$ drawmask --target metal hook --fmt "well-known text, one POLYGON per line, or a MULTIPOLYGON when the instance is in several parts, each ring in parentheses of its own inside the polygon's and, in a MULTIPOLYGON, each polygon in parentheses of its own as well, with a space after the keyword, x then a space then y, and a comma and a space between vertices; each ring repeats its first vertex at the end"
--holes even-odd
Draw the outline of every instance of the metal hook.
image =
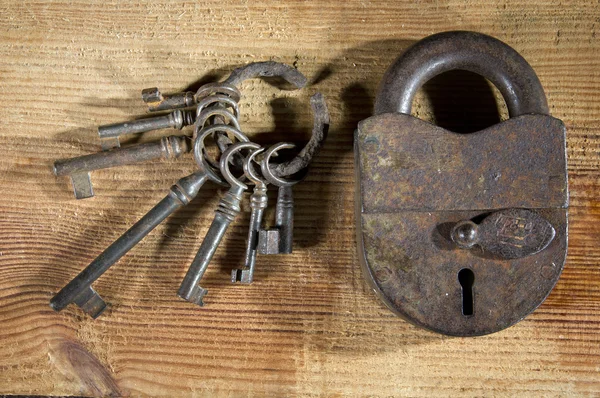
POLYGON ((261 77, 279 77, 296 87, 298 89, 303 88, 307 82, 307 78, 300 72, 296 69, 288 65, 272 61, 268 61, 264 62, 254 62, 235 69, 225 81, 224 83, 235 87, 245 80, 261 77))
POLYGON ((271 166, 272 174, 280 177, 292 175, 307 167, 311 163, 313 159, 319 152, 324 143, 328 133, 330 120, 328 110, 323 97, 322 93, 317 93, 311 97, 310 102, 313 114, 313 126, 311 138, 307 143, 292 160, 271 166))

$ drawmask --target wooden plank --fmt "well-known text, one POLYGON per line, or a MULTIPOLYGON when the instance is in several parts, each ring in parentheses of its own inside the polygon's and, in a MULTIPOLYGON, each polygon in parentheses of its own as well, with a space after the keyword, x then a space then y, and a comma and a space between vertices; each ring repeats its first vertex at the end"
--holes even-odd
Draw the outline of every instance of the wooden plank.
MULTIPOLYGON (((0 393, 111 395, 340 395, 409 396, 472 395, 585 396, 600 395, 600 201, 597 196, 600 188, 600 38, 600 5, 585 1, 425 1, 263 2, 154 0, 128 3, 109 1, 0 2, 0 102, 5 104, 0 133, 0 393), (450 29, 476 30, 496 36, 520 51, 539 74, 553 114, 567 124, 571 198, 569 254, 565 272, 547 301, 530 317, 506 331, 475 339, 448 338, 420 330, 391 315, 365 285, 355 255, 352 134, 357 122, 369 116, 376 87, 387 65, 411 43, 429 34, 450 29), (294 64, 316 84, 299 92, 281 92, 259 80, 243 84, 242 124, 246 132, 262 142, 305 138, 310 128, 309 95, 319 89, 326 97, 333 118, 329 140, 306 181, 296 187, 296 248, 293 256, 261 257, 253 286, 232 286, 227 272, 242 261, 249 207, 231 229, 206 276, 207 306, 201 310, 175 297, 176 290, 210 222, 217 199, 215 186, 202 191, 194 205, 177 212, 94 285, 113 307, 95 322, 73 307, 56 315, 47 304, 51 296, 159 199, 171 184, 194 167, 190 156, 170 163, 157 162, 92 173, 97 198, 75 202, 66 179, 53 177, 50 166, 55 159, 99 151, 95 126, 144 115, 139 90, 156 85, 167 92, 226 76, 233 68, 248 62, 270 59, 294 64)), ((420 92, 414 110, 417 115, 433 120, 430 93, 420 92)), ((475 107, 470 116, 478 117, 486 110, 475 107)))

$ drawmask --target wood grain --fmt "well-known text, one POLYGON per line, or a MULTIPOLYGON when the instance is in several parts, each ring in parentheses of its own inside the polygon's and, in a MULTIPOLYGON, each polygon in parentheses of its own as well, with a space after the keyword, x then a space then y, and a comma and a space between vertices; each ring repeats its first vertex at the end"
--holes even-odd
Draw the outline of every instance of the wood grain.
MULTIPOLYGON (((0 132, 0 393, 157 396, 367 395, 372 396, 600 396, 600 95, 600 5, 586 1, 352 1, 334 2, 168 1, 119 2, 110 1, 0 1, 0 103, 4 104, 0 132), (405 47, 428 34, 451 29, 475 30, 494 35, 514 47, 532 64, 546 90, 552 114, 567 123, 571 199, 569 253, 565 271, 553 293, 537 311, 518 325, 493 335, 474 339, 446 338, 416 328, 393 316, 365 286, 355 255, 352 134, 358 121, 370 115, 374 93, 385 68, 405 47), (222 77, 237 66, 256 60, 275 60, 294 64, 316 84, 301 92, 281 92, 260 80, 243 84, 242 123, 246 131, 260 142, 305 138, 310 128, 309 96, 318 89, 326 96, 332 119, 329 141, 305 181, 296 188, 296 247, 292 256, 260 257, 253 286, 232 286, 228 281, 229 270, 242 262, 248 211, 233 225, 206 275, 207 305, 200 310, 176 297, 176 290, 210 222, 217 199, 215 186, 203 190, 194 204, 174 214, 94 285, 112 307, 95 322, 74 307, 57 314, 48 307, 49 298, 166 193, 168 186, 194 168, 190 156, 171 163, 157 162, 92 173, 97 197, 75 202, 66 179, 53 177, 50 167, 55 159, 99 151, 95 126, 140 116, 146 112, 138 94, 142 88, 156 86, 169 93, 222 77)), ((414 113, 432 121, 443 117, 430 108, 440 87, 421 91, 414 107, 414 113)), ((472 99, 467 114, 476 119, 486 110, 472 99)))

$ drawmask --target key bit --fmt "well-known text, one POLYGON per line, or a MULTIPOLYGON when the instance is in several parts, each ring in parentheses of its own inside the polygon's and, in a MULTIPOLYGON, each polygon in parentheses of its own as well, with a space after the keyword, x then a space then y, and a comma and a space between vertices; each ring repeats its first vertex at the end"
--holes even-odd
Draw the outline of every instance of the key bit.
POLYGON ((190 107, 196 104, 194 93, 192 92, 180 92, 167 95, 163 95, 157 87, 147 88, 142 90, 142 99, 148 106, 148 110, 151 112, 167 110, 190 107))
POLYGON ((193 124, 195 119, 195 110, 180 110, 178 109, 165 115, 125 122, 99 126, 98 132, 103 150, 108 150, 120 146, 119 136, 127 134, 135 134, 168 128, 172 128, 180 130, 184 127, 193 124))
POLYGON ((195 197, 206 180, 210 178, 210 174, 203 171, 199 171, 179 180, 176 184, 172 186, 167 196, 163 199, 127 231, 106 249, 49 301, 51 307, 56 311, 60 311, 71 303, 75 303, 91 316, 96 319, 107 305, 93 289, 91 285, 122 257, 128 252, 167 217, 177 209, 187 204, 195 197))
POLYGON ((244 267, 232 270, 231 277, 232 283, 239 282, 246 284, 250 284, 253 279, 253 275, 255 267, 258 242, 258 235, 261 227, 264 211, 267 206, 268 201, 267 192, 267 183, 262 180, 256 173, 252 164, 255 157, 265 149, 261 148, 251 153, 243 163, 243 167, 244 173, 248 179, 255 184, 253 192, 250 197, 251 215, 248 234, 244 267))
POLYGON ((264 255, 268 255, 281 254, 280 243, 281 240, 280 235, 280 230, 275 227, 268 229, 263 229, 259 230, 257 249, 258 253, 264 255))
POLYGON ((287 254, 292 253, 293 247, 294 202, 292 189, 289 185, 278 188, 278 194, 275 212, 275 224, 273 228, 269 229, 262 229, 259 231, 258 252, 265 255, 280 254, 287 254))
POLYGON ((95 319, 106 309, 106 304, 102 298, 98 294, 91 286, 89 286, 80 292, 73 300, 83 311, 95 319))
POLYGON ((207 294, 208 290, 200 286, 199 283, 206 271, 210 262, 223 238, 226 231, 231 223, 240 212, 240 205, 243 193, 248 187, 235 178, 231 173, 229 169, 229 163, 233 154, 243 149, 259 149, 260 145, 250 142, 240 142, 232 145, 222 154, 220 161, 220 170, 225 180, 229 183, 231 187, 220 201, 217 209, 215 212, 215 217, 199 249, 184 278, 178 291, 178 296, 192 303, 202 306, 204 305, 203 298, 207 294))
POLYGON ((112 150, 73 158, 55 161, 53 171, 56 176, 70 176, 76 200, 94 196, 93 188, 90 176, 90 171, 137 163, 144 161, 156 159, 173 159, 179 157, 190 150, 190 146, 186 137, 176 136, 169 136, 155 142, 134 145, 122 148, 116 148, 112 150))

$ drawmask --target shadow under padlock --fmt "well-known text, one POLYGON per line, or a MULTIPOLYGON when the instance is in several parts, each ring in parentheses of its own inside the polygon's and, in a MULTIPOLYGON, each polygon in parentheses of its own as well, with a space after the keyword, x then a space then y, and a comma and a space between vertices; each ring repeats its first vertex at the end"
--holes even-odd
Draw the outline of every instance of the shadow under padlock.
POLYGON ((517 323, 541 304, 557 282, 565 262, 567 245, 567 215, 568 199, 564 124, 549 115, 545 95, 535 72, 515 50, 494 38, 473 32, 447 32, 431 36, 417 43, 394 62, 384 76, 376 99, 374 116, 360 122, 355 135, 355 155, 357 171, 357 231, 359 254, 365 276, 384 303, 396 313, 416 325, 444 334, 458 336, 478 336, 498 331, 517 323), (413 98, 420 87, 435 76, 457 68, 482 75, 496 86, 504 98, 510 116, 508 120, 469 134, 460 134, 411 116, 413 98))

